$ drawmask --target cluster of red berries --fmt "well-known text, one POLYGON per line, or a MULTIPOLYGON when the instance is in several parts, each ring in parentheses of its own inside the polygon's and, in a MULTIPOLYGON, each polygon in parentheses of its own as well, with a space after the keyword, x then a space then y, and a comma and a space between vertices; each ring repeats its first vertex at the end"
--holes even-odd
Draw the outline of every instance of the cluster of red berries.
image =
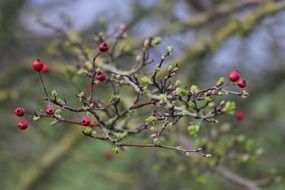
POLYGON ((241 78, 241 75, 239 71, 238 70, 234 70, 230 72, 228 76, 229 78, 232 82, 236 82, 239 87, 241 88, 245 88, 247 85, 247 81, 243 78, 241 78))
MULTIPOLYGON (((83 116, 80 121, 81 125, 85 126, 89 126, 91 124, 91 120, 90 117, 86 116, 83 116)), ((15 112, 16 116, 21 117, 23 117, 25 114, 25 109, 22 107, 17 107, 15 110, 15 112)), ((54 115, 55 111, 55 107, 52 105, 48 105, 45 111, 46 114, 51 116, 54 115)), ((28 128, 29 124, 28 121, 24 120, 20 120, 18 123, 18 127, 23 130, 27 128, 28 128)))
MULTIPOLYGON (((48 65, 43 61, 40 59, 35 59, 32 64, 34 71, 39 72, 48 73, 49 71, 48 65)), ((84 126, 89 126, 91 123, 91 121, 90 117, 86 116, 83 116, 80 121, 80 124, 84 126)), ((48 105, 45 111, 46 114, 50 116, 54 115, 55 111, 55 107, 52 105, 48 105)), ((21 117, 23 117, 25 114, 25 109, 22 107, 17 107, 15 110, 15 112, 16 116, 21 117)), ((28 128, 29 124, 28 121, 24 120, 20 120, 18 123, 18 127, 23 130, 27 128, 28 128)), ((98 47, 100 52, 107 52, 109 49, 108 45, 104 42, 101 42, 98 47)), ((96 73, 96 79, 103 82, 106 78, 105 74, 102 72, 100 71, 96 73)))
POLYGON ((40 59, 37 59, 33 61, 32 66, 33 64, 33 69, 38 72, 48 73, 49 71, 48 65, 45 63, 40 59))
MULTIPOLYGON (((32 64, 34 71, 39 72, 47 73, 49 70, 48 66, 45 62, 40 59, 35 59, 32 64)), ((89 126, 91 123, 91 121, 90 117, 87 116, 83 116, 80 121, 80 124, 84 126, 89 126)), ((55 107, 52 105, 48 105, 45 111, 46 114, 50 116, 54 115, 55 111, 55 107)), ((23 117, 25 114, 25 109, 22 107, 17 107, 15 110, 15 112, 16 116, 21 117, 23 117)), ((18 123, 18 127, 23 130, 27 128, 28 128, 29 125, 28 121, 24 120, 20 120, 18 123)), ((96 73, 96 79, 100 81, 104 81, 106 78, 105 74, 102 72, 100 71, 96 73)), ((108 51, 109 48, 107 44, 103 42, 103 43, 100 44, 99 47, 100 52, 104 52, 108 51)))
MULTIPOLYGON (((37 59, 32 62, 33 69, 37 72, 41 72, 45 73, 49 72, 49 70, 48 65, 44 63, 41 59, 37 59)), ((17 107, 15 110, 15 112, 16 116, 21 117, 23 117, 25 114, 25 109, 22 107, 17 107)), ((18 127, 23 130, 27 128, 28 128, 29 124, 28 121, 24 120, 20 120, 18 123, 18 127)), ((49 115, 53 115, 55 111, 55 108, 53 106, 49 105, 46 110, 46 113, 49 115)))
MULTIPOLYGON (((25 109, 22 107, 17 107, 14 112, 15 112, 16 116, 21 117, 23 117, 25 114, 25 109)), ((18 127, 23 130, 27 128, 28 128, 29 124, 26 120, 20 120, 18 123, 18 127)), ((45 109, 46 114, 51 115, 53 115, 55 113, 55 109, 54 106, 50 105, 46 108, 46 111, 45 109)))
MULTIPOLYGON (((238 70, 234 70, 230 72, 228 76, 229 78, 232 82, 236 82, 237 85, 241 88, 245 88, 247 85, 247 81, 243 78, 241 78, 241 75, 239 71, 238 70)), ((237 121, 241 121, 244 120, 245 116, 244 112, 238 111, 237 113, 236 111, 235 117, 237 121)))
MULTIPOLYGON (((15 110, 15 112, 16 116, 21 117, 25 115, 25 109, 22 107, 17 107, 15 110)), ((18 123, 18 127, 23 130, 27 128, 29 124, 28 123, 26 120, 20 120, 18 123)))
MULTIPOLYGON (((98 47, 100 52, 101 52, 103 53, 108 51, 109 49, 108 45, 104 42, 101 42, 98 47)), ((100 71, 96 73, 96 79, 102 82, 106 79, 106 77, 104 73, 100 71)))

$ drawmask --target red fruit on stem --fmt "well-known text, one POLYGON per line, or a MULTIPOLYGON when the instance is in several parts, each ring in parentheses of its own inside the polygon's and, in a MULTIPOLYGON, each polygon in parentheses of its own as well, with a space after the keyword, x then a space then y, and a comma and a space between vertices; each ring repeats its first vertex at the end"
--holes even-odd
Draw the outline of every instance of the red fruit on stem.
POLYGON ((103 154, 103 155, 106 160, 112 160, 114 157, 114 155, 112 151, 108 151, 103 154))
POLYGON ((235 116, 236 120, 240 121, 244 120, 245 116, 244 112, 238 111, 240 112, 236 112, 235 116))
POLYGON ((104 42, 103 42, 99 44, 99 51, 102 52, 107 52, 109 48, 107 44, 104 42))
POLYGON ((245 88, 247 85, 247 81, 244 79, 242 78, 237 81, 237 85, 241 88, 245 88))
POLYGON ((91 122, 91 119, 87 116, 83 116, 85 117, 82 117, 80 122, 81 124, 81 125, 85 126, 89 126, 91 122))
POLYGON ((104 73, 99 71, 99 72, 96 73, 96 79, 100 81, 104 81, 106 78, 105 74, 104 73))
POLYGON ((232 82, 236 82, 240 77, 240 72, 236 70, 234 70, 230 72, 228 76, 229 78, 232 82))
POLYGON ((48 68, 47 64, 44 63, 42 70, 43 73, 48 73, 49 72, 49 68, 48 68))
POLYGON ((43 61, 39 59, 37 59, 33 61, 33 69, 38 72, 39 72, 43 69, 44 65, 43 61))
POLYGON ((55 111, 55 107, 51 105, 49 105, 46 110, 45 109, 46 114, 51 115, 53 115, 55 111))
POLYGON ((15 109, 15 113, 18 117, 22 117, 25 113, 25 111, 23 107, 18 107, 15 109))
POLYGON ((26 129, 28 126, 28 122, 26 120, 22 120, 18 122, 18 127, 22 130, 26 129))

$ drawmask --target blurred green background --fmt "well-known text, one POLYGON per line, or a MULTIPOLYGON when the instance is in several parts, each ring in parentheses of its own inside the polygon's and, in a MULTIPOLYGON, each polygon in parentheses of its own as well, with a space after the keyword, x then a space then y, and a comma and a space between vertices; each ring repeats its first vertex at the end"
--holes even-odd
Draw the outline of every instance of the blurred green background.
POLYGON ((270 189, 285 190, 285 183, 283 179, 285 175, 285 79, 285 1, 249 0, 189 0, 165 1, 147 0, 143 1, 119 0, 98 1, 88 0, 22 0, 16 1, 0 0, 0 111, 0 190, 37 189, 45 190, 86 189, 107 190, 132 189, 136 190, 153 189, 161 190, 176 189, 234 189, 270 189), (71 56, 59 55, 62 51, 54 48, 54 44, 58 41, 57 34, 41 25, 39 19, 53 25, 78 32, 84 43, 94 48, 94 32, 100 31, 98 23, 104 18, 109 27, 110 34, 119 23, 127 23, 131 26, 128 32, 130 38, 128 43, 139 46, 145 38, 154 35, 162 36, 163 41, 159 48, 152 52, 152 57, 157 58, 168 44, 176 47, 170 63, 178 62, 183 66, 179 73, 184 82, 206 87, 213 84, 220 76, 226 76, 230 70, 239 69, 248 80, 249 99, 243 100, 237 99, 237 110, 245 112, 247 118, 241 122, 236 122, 233 116, 223 116, 220 122, 230 122, 234 129, 228 134, 229 138, 244 135, 253 142, 256 149, 263 150, 263 155, 238 165, 226 152, 223 156, 230 160, 223 163, 230 171, 240 176, 251 185, 239 184, 227 178, 219 169, 208 170, 203 163, 206 158, 193 159, 170 151, 155 149, 137 149, 133 148, 116 155, 110 160, 104 155, 113 149, 109 144, 94 141, 83 137, 79 128, 62 124, 51 127, 47 120, 32 122, 28 130, 20 131, 17 127, 18 118, 13 114, 15 106, 22 105, 29 110, 35 110, 45 106, 39 99, 44 96, 37 76, 30 68, 33 58, 40 57, 50 65, 50 72, 44 76, 48 89, 56 89, 62 97, 66 97, 70 102, 76 102, 74 95, 77 91, 62 75, 61 70, 77 60, 71 56))

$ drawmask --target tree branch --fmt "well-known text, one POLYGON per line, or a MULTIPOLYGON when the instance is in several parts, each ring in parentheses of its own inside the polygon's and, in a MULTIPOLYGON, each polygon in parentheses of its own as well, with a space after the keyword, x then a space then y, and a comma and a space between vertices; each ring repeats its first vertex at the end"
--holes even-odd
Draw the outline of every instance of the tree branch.
POLYGON ((224 166, 218 166, 217 169, 218 173, 230 181, 245 188, 249 190, 261 190, 255 183, 235 173, 224 166))
MULTIPOLYGON (((262 4, 257 10, 253 12, 243 19, 237 20, 231 20, 219 30, 215 34, 212 39, 209 40, 199 41, 192 45, 187 49, 186 49, 184 54, 178 58, 173 61, 173 65, 179 63, 180 66, 188 63, 189 61, 194 59, 203 55, 209 51, 214 51, 218 49, 222 45, 224 41, 228 38, 234 33, 239 30, 241 30, 245 33, 250 32, 258 23, 260 21, 265 17, 276 13, 285 9, 285 0, 280 2, 270 2, 262 4)), ((159 74, 164 75, 167 71, 167 69, 162 69, 159 74)))
POLYGON ((30 190, 35 189, 36 186, 40 183, 44 176, 64 158, 68 153, 72 151, 79 141, 82 136, 82 135, 79 131, 78 133, 78 128, 73 128, 63 136, 60 142, 59 142, 48 150, 46 152, 42 157, 38 164, 31 169, 31 170, 24 172, 21 176, 21 188, 19 189, 26 190, 30 190))

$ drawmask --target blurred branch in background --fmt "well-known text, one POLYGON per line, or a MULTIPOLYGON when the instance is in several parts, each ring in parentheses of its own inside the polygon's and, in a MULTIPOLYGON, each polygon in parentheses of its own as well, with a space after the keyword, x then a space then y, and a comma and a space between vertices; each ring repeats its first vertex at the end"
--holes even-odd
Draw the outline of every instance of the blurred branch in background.
POLYGON ((69 132, 66 132, 60 141, 56 145, 49 148, 42 156, 41 160, 38 161, 32 169, 21 174, 22 178, 21 181, 21 185, 20 185, 22 190, 32 190, 38 187, 43 181, 45 176, 51 174, 53 168, 60 164, 60 163, 72 150, 76 148, 76 147, 82 139, 82 135, 78 129, 79 128, 71 128, 69 132))
POLYGON ((230 181, 243 187, 249 190, 261 190, 254 182, 247 179, 246 179, 230 170, 224 166, 219 166, 218 165, 217 170, 222 176, 230 181))
MULTIPOLYGON (((241 32, 245 34, 249 33, 261 20, 267 16, 274 14, 280 11, 285 9, 285 0, 280 2, 268 2, 261 4, 259 8, 248 15, 242 19, 231 20, 226 24, 220 28, 217 32, 214 33, 212 38, 206 40, 202 39, 191 45, 185 51, 181 56, 173 61, 173 64, 179 63, 179 65, 184 65, 188 63, 192 60, 210 52, 214 52, 218 50, 218 49, 223 43, 226 40, 233 34, 237 32, 241 32)), ((165 69, 162 73, 166 72, 165 69)))
POLYGON ((178 23, 171 23, 162 27, 162 28, 158 30, 157 35, 161 35, 161 34, 174 32, 181 33, 187 31, 191 29, 196 29, 207 26, 207 24, 211 24, 217 20, 226 18, 231 19, 230 15, 231 15, 238 12, 245 8, 248 8, 252 6, 257 6, 261 4, 261 2, 259 3, 253 3, 250 1, 237 1, 233 3, 229 3, 218 5, 214 8, 208 9, 200 13, 193 15, 189 20, 178 23))

